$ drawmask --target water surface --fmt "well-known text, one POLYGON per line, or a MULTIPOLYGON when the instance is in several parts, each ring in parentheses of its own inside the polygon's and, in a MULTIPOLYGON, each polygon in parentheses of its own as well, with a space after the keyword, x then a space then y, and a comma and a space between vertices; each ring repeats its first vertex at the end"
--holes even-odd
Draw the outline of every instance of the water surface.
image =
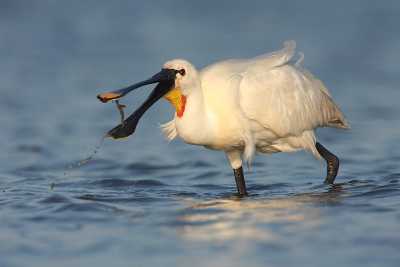
MULTIPOLYGON (((223 1, 135 3, 130 1, 111 3, 104 1, 70 1, 63 3, 48 1, 14 1, 0 3, 0 56, 1 166, 0 173, 0 266, 207 266, 398 266, 400 261, 400 151, 398 139, 400 131, 398 33, 400 5, 397 1, 329 3, 306 1, 300 3, 223 1), (260 155, 245 172, 249 196, 238 200, 232 171, 224 154, 185 144, 178 139, 168 144, 159 133, 158 124, 172 119, 174 110, 166 101, 160 101, 144 115, 133 137, 123 141, 100 140, 113 127, 119 123, 120 115, 115 105, 99 103, 97 94, 124 87, 149 77, 158 71, 166 60, 184 57, 200 69, 218 60, 250 57, 280 49, 283 41, 292 39, 297 43, 296 52, 304 51, 305 58, 301 65, 310 70, 327 85, 333 98, 346 114, 352 130, 318 129, 317 135, 321 143, 341 159, 340 172, 334 185, 324 185, 325 167, 317 159, 302 152, 290 154, 260 155), (92 161, 77 166, 95 150, 92 161)), ((133 92, 121 101, 127 116, 140 105, 153 88, 149 86, 133 92)))

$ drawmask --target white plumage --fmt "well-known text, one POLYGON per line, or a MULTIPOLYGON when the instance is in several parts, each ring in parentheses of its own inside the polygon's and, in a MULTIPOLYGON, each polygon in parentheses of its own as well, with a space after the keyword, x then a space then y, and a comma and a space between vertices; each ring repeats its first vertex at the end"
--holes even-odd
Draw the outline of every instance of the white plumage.
POLYGON ((142 106, 123 123, 110 131, 109 136, 114 139, 128 138, 133 133, 139 120, 146 110, 161 97, 167 98, 174 106, 176 110, 174 120, 160 126, 169 141, 178 136, 187 143, 225 152, 234 171, 239 194, 247 194, 242 168, 243 155, 248 165, 258 152, 270 154, 280 152, 292 152, 300 149, 309 150, 321 161, 321 156, 328 162, 326 183, 333 183, 339 168, 339 159, 317 142, 314 132, 317 128, 326 126, 344 129, 350 128, 342 112, 336 103, 332 100, 326 87, 308 71, 301 68, 300 63, 305 56, 299 52, 297 62, 289 61, 294 55, 295 41, 285 41, 284 49, 250 59, 228 60, 215 63, 198 72, 192 64, 185 60, 177 59, 165 63, 162 71, 145 81, 126 88, 98 96, 101 101, 106 102, 120 98, 135 89, 147 84, 160 82, 142 106))
POLYGON ((180 118, 176 115, 172 121, 161 126, 169 141, 178 136, 187 143, 224 151, 230 160, 232 168, 236 169, 242 165, 242 153, 248 165, 257 152, 270 154, 282 151, 287 152, 298 150, 302 148, 311 150, 316 157, 321 160, 320 156, 315 146, 317 139, 314 134, 314 130, 319 127, 328 126, 346 129, 350 128, 343 113, 330 97, 329 93, 325 86, 309 72, 300 67, 300 61, 305 57, 300 53, 297 62, 289 62, 294 53, 295 41, 286 41, 284 49, 250 59, 238 60, 229 60, 215 63, 202 70, 198 73, 193 65, 184 60, 173 60, 166 63, 163 68, 168 69, 186 69, 186 75, 178 78, 176 83, 187 100, 184 115, 180 118))

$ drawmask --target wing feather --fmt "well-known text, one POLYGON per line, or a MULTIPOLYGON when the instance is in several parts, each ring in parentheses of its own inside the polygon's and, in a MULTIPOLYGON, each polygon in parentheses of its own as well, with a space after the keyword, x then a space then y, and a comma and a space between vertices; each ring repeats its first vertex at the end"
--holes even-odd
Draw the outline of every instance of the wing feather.
POLYGON ((287 63, 264 73, 247 71, 243 76, 240 86, 240 103, 242 111, 247 118, 257 121, 265 127, 269 129, 281 137, 292 136, 301 136, 303 132, 313 130, 319 127, 328 126, 342 128, 346 129, 350 128, 343 113, 330 97, 328 91, 324 85, 309 72, 287 63))
POLYGON ((343 113, 338 106, 331 98, 328 90, 322 82, 316 78, 307 70, 301 68, 300 63, 304 58, 304 54, 299 52, 297 62, 288 62, 293 57, 295 46, 295 41, 285 41, 283 49, 247 60, 238 62, 241 67, 232 72, 232 76, 236 76, 240 75, 242 78, 239 86, 240 104, 242 110, 247 118, 257 121, 262 125, 282 137, 289 136, 301 136, 303 132, 326 126, 346 129, 350 128, 343 113))
MULTIPOLYGON (((299 53, 297 62, 288 62, 293 57, 295 46, 295 41, 285 41, 283 49, 250 59, 229 60, 216 63, 200 71, 201 81, 204 99, 211 114, 218 114, 219 122, 222 128, 235 136, 239 135, 232 129, 242 129, 242 134, 245 145, 244 154, 247 162, 250 162, 254 154, 258 151, 264 153, 275 153, 281 151, 294 151, 302 148, 311 150, 314 155, 320 159, 320 155, 315 147, 316 138, 314 134, 315 129, 326 126, 346 129, 350 128, 343 113, 337 105, 331 98, 329 92, 322 82, 316 78, 308 71, 301 68, 300 63, 304 57, 303 53, 299 53), (231 119, 229 112, 242 115, 231 119), (225 98, 233 100, 222 102, 218 100, 225 98)), ((169 135, 169 139, 175 135, 171 126, 163 128, 169 135)))

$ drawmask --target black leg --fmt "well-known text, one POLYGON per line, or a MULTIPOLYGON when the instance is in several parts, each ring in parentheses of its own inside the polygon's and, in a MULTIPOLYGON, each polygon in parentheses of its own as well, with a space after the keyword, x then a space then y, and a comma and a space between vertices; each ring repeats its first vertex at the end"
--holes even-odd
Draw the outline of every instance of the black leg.
POLYGON ((324 147, 318 142, 316 142, 316 148, 320 155, 326 160, 327 164, 327 175, 326 179, 324 183, 328 183, 332 184, 334 181, 339 169, 339 158, 333 154, 324 147))
POLYGON ((238 168, 233 170, 234 171, 235 179, 237 187, 238 193, 240 195, 247 195, 246 187, 244 177, 242 166, 238 168))

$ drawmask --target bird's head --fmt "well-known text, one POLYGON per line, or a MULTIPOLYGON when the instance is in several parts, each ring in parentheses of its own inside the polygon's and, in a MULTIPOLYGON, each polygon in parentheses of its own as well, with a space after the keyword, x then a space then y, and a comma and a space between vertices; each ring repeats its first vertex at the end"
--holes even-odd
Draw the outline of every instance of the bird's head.
POLYGON ((175 89, 179 89, 182 95, 186 97, 190 95, 193 90, 199 86, 200 80, 198 73, 194 66, 189 62, 185 60, 181 59, 177 59, 166 62, 162 69, 167 69, 174 70, 178 71, 178 75, 176 75, 175 84, 175 89))
POLYGON ((117 140, 127 138, 133 134, 140 119, 147 110, 157 101, 161 98, 165 98, 169 100, 176 110, 176 116, 181 117, 183 116, 185 110, 186 100, 192 90, 200 81, 196 70, 192 64, 185 60, 180 59, 176 59, 165 63, 161 71, 145 81, 140 82, 126 88, 103 94, 98 95, 97 97, 101 102, 105 103, 116 100, 124 96, 133 90, 148 84, 157 83, 158 84, 145 101, 137 110, 122 123, 108 132, 108 137, 117 140))

